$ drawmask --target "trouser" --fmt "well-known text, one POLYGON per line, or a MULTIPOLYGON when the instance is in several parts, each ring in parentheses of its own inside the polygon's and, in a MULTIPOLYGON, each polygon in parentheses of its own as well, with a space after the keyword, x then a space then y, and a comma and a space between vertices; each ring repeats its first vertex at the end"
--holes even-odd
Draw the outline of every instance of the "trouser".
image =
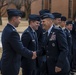
POLYGON ((70 75, 76 75, 76 73, 70 73, 70 75))
POLYGON ((22 75, 36 75, 37 74, 37 70, 28 70, 22 69, 22 75))
POLYGON ((46 62, 43 62, 41 67, 40 70, 40 75, 48 75, 48 71, 47 64, 46 62))
POLYGON ((49 74, 52 75, 68 75, 68 73, 63 73, 65 74, 49 74))
POLYGON ((37 74, 35 75, 40 75, 40 68, 37 69, 37 74))
POLYGON ((72 60, 72 66, 71 64, 72 69, 75 69, 76 71, 76 49, 73 49, 72 60))

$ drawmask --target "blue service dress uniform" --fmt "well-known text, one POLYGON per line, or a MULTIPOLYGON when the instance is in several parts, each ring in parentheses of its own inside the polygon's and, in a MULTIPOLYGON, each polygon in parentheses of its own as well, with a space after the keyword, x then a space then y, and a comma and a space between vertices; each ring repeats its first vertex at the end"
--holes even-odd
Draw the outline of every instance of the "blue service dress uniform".
MULTIPOLYGON (((21 38, 23 45, 32 51, 36 51, 38 48, 38 41, 37 36, 35 31, 36 38, 35 36, 34 38, 34 32, 30 26, 23 32, 23 33, 21 38)), ((23 75, 36 75, 36 71, 38 70, 36 70, 38 66, 38 59, 37 58, 35 59, 34 60, 23 57, 22 58, 21 60, 23 61, 21 63, 23 75)))
MULTIPOLYGON (((68 47, 66 39, 64 34, 60 28, 53 26, 50 33, 48 37, 46 37, 45 43, 43 44, 45 44, 43 48, 45 49, 41 51, 43 51, 43 55, 45 52, 46 58, 46 66, 47 70, 46 68, 48 75, 64 75, 68 74, 68 73, 70 69, 70 65, 67 57, 68 51, 68 47), (55 66, 57 66, 61 68, 62 69, 61 72, 57 73, 55 71, 55 66)), ((38 55, 42 52, 39 53, 38 51, 37 54, 38 55)))
POLYGON ((31 51, 24 47, 20 39, 20 37, 18 33, 15 28, 11 25, 9 24, 7 24, 4 29, 2 33, 2 38, 1 38, 3 50, 1 62, 1 67, 2 75, 18 75, 21 64, 21 55, 27 58, 31 59, 33 54, 31 51))
POLYGON ((76 20, 73 24, 73 28, 71 32, 72 38, 72 70, 73 68, 76 72, 76 20))
POLYGON ((68 45, 68 50, 69 48, 68 53, 68 58, 70 63, 71 63, 72 55, 72 38, 71 34, 69 30, 65 28, 64 31, 65 32, 68 45))

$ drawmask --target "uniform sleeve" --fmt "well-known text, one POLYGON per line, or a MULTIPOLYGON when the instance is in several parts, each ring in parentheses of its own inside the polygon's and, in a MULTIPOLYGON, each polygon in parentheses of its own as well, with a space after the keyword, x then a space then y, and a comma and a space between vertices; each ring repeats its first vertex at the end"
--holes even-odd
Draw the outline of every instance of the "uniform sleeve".
POLYGON ((57 39, 58 47, 60 52, 57 62, 56 66, 61 67, 59 68, 63 68, 64 65, 63 65, 65 62, 67 58, 68 50, 68 46, 66 38, 63 32, 61 31, 63 30, 58 30, 57 35, 57 39))
POLYGON ((25 47, 23 45, 17 32, 15 32, 15 31, 11 33, 9 40, 10 45, 12 49, 13 50, 25 57, 30 58, 32 58, 33 54, 32 52, 25 47))

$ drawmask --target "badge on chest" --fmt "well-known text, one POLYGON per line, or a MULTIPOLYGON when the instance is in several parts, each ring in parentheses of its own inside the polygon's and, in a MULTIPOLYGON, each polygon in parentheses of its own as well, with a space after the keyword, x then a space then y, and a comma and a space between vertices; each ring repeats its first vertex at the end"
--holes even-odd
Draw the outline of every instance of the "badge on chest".
POLYGON ((56 35, 54 31, 51 35, 50 39, 48 40, 51 41, 55 41, 56 39, 56 35))
POLYGON ((34 38, 32 41, 33 42, 35 42, 34 38))

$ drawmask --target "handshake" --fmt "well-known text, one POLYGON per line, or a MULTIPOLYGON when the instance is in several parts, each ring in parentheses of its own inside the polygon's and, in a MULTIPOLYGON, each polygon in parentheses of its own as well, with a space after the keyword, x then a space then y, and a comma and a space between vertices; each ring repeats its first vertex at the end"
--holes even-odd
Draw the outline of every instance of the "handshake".
POLYGON ((35 50, 33 53, 32 59, 36 59, 37 55, 35 50))

